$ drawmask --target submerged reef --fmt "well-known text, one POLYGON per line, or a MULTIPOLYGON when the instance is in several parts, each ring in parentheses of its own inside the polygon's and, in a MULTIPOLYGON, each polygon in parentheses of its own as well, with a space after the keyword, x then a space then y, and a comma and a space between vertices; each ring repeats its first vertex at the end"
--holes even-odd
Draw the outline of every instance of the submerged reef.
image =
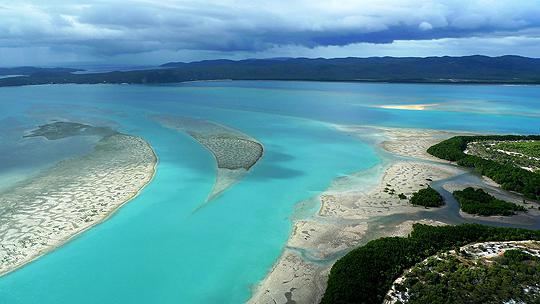
POLYGON ((76 122, 62 121, 58 121, 47 124, 39 126, 37 129, 31 131, 23 137, 37 137, 42 136, 50 140, 55 140, 68 137, 77 136, 89 136, 94 135, 103 137, 115 134, 118 132, 106 127, 96 127, 76 122))
POLYGON ((112 135, 117 133, 117 132, 107 127, 97 127, 80 123, 72 122, 65 122, 59 121, 55 122, 38 126, 38 128, 29 132, 29 133, 24 136, 25 138, 34 137, 38 137, 42 136, 49 140, 55 140, 75 136, 99 136, 104 137, 112 135))
POLYGON ((157 115, 151 117, 165 127, 183 132, 189 135, 206 148, 214 157, 217 164, 217 172, 216 181, 212 190, 208 197, 207 201, 212 200, 235 183, 239 181, 262 156, 264 152, 264 147, 259 141, 237 130, 206 120, 184 117, 157 115))

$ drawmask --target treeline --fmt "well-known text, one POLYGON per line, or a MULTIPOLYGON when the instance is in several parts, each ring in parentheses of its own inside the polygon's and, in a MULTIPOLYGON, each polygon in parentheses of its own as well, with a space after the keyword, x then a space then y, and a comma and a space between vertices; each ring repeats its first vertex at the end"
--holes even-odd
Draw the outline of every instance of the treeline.
POLYGON ((526 154, 526 155, 534 157, 540 157, 540 142, 533 142, 528 141, 524 142, 506 142, 500 143, 495 147, 497 148, 509 151, 526 154))
POLYGON ((527 212, 527 208, 513 203, 500 200, 487 193, 481 189, 476 189, 469 187, 459 191, 454 191, 453 195, 459 203, 461 210, 467 213, 485 216, 500 215, 507 216, 516 214, 517 211, 527 212))
POLYGON ((428 186, 427 188, 421 189, 418 191, 413 193, 409 203, 416 205, 427 207, 439 207, 444 205, 444 201, 441 195, 437 191, 432 188, 428 186))
POLYGON ((238 80, 298 80, 321 81, 343 81, 433 83, 540 83, 540 59, 515 56, 490 57, 482 56, 410 58, 376 57, 370 58, 334 58, 330 59, 318 58, 304 58, 252 59, 235 61, 231 60, 210 60, 186 63, 169 63, 155 69, 146 70, 84 74, 62 73, 53 75, 49 74, 0 79, 0 86, 8 86, 55 83, 133 83, 137 84, 156 83, 170 83, 186 81, 227 79, 238 80))
POLYGON ((59 68, 61 67, 53 68, 47 68, 31 67, 27 66, 25 67, 18 67, 4 68, 0 67, 0 75, 43 75, 48 74, 53 75, 51 74, 72 73, 76 72, 83 71, 79 69, 67 68, 59 68))
POLYGON ((327 288, 321 303, 333 304, 340 303, 362 303, 366 304, 375 303, 380 304, 393 283, 404 271, 432 255, 474 242, 522 240, 540 240, 540 231, 522 229, 493 227, 475 224, 465 224, 457 226, 441 226, 437 227, 419 224, 415 224, 409 237, 387 237, 371 241, 365 245, 352 251, 335 263, 330 272, 327 288))
POLYGON ((540 174, 535 173, 509 164, 501 164, 492 160, 483 159, 477 156, 464 154, 464 152, 470 142, 491 140, 502 141, 533 140, 540 140, 540 135, 530 135, 526 136, 512 135, 492 135, 490 136, 458 136, 448 139, 428 148, 428 153, 439 158, 451 161, 456 161, 458 165, 473 168, 479 173, 492 179, 499 184, 503 189, 518 192, 531 199, 540 200, 540 174))

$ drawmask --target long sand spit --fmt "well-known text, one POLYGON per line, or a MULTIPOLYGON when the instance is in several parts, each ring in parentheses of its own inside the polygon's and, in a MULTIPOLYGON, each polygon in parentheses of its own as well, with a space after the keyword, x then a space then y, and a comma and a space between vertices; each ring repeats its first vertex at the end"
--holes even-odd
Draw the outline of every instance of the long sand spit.
POLYGON ((0 192, 0 274, 5 274, 31 261, 63 244, 80 233, 103 221, 124 204, 136 196, 142 188, 150 182, 155 172, 157 158, 151 146, 141 138, 124 134, 116 133, 100 140, 93 151, 85 155, 61 161, 51 168, 29 179, 0 192))
POLYGON ((244 177, 251 168, 262 158, 264 151, 264 147, 260 142, 248 135, 229 127, 208 120, 177 116, 159 115, 152 116, 152 118, 164 126, 187 134, 208 150, 213 156, 216 162, 217 169, 215 182, 213 188, 207 198, 206 202, 211 201, 244 177))

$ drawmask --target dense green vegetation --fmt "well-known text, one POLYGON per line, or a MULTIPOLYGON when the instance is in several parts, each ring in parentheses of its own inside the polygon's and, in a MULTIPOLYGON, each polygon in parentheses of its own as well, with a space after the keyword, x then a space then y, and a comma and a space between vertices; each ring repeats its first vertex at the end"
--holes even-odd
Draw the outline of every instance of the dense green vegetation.
POLYGON ((472 155, 468 155, 463 152, 467 147, 468 142, 491 140, 504 141, 533 140, 540 140, 540 135, 519 136, 515 135, 493 135, 491 136, 457 136, 446 140, 429 148, 427 152, 437 157, 452 161, 457 161, 457 165, 473 168, 481 174, 490 178, 501 185, 503 189, 514 191, 521 193, 527 197, 533 199, 540 200, 540 174, 535 173, 509 164, 501 164, 495 161, 484 159, 480 157, 472 155))
POLYGON ((520 141, 518 142, 503 142, 496 144, 495 148, 524 154, 525 155, 535 157, 540 157, 540 141, 520 141))
POLYGON ((409 58, 394 58, 390 57, 317 59, 300 58, 252 59, 236 61, 228 60, 211 60, 187 63, 168 63, 157 69, 120 72, 85 74, 75 74, 71 73, 32 75, 28 77, 19 77, 0 80, 0 86, 8 86, 55 83, 83 83, 87 84, 104 83, 171 83, 184 81, 226 79, 239 80, 301 80, 324 81, 374 81, 397 82, 454 83, 540 83, 540 59, 515 56, 489 57, 482 56, 409 58))
POLYGON ((413 193, 410 199, 410 204, 417 205, 427 207, 438 207, 444 205, 444 201, 441 195, 435 190, 430 187, 428 187, 413 193))
POLYGON ((457 226, 443 226, 437 227, 419 224, 415 224, 413 231, 408 238, 396 237, 387 237, 371 241, 365 245, 352 251, 335 263, 331 270, 326 291, 321 303, 381 303, 393 282, 397 278, 406 270, 430 256, 442 251, 450 250, 457 246, 461 246, 469 243, 483 241, 534 240, 540 240, 540 231, 535 231, 522 229, 493 227, 474 224, 465 224, 457 226))
POLYGON ((80 71, 82 71, 78 69, 64 68, 48 68, 28 67, 14 67, 10 68, 0 68, 0 75, 35 75, 49 73, 47 74, 62 73, 70 73, 80 71))
POLYGON ((453 194, 457 201, 459 202, 461 210, 467 213, 480 215, 484 216, 499 215, 507 216, 516 214, 517 211, 527 212, 526 208, 516 204, 497 199, 481 189, 476 189, 469 187, 461 191, 454 191, 453 194))
POLYGON ((503 164, 509 164, 514 166, 523 168, 529 171, 540 173, 540 157, 536 156, 540 153, 540 141, 491 141, 480 141, 467 144, 467 154, 494 161, 503 164))
POLYGON ((527 292, 526 290, 538 285, 540 281, 540 258, 531 255, 521 250, 507 250, 502 257, 494 258, 491 263, 476 262, 453 255, 449 255, 441 259, 431 258, 425 263, 413 268, 400 286, 396 286, 398 290, 407 290, 408 304, 423 304, 427 303, 434 304, 459 303, 509 303, 512 299, 518 303, 540 303, 540 292, 527 292))

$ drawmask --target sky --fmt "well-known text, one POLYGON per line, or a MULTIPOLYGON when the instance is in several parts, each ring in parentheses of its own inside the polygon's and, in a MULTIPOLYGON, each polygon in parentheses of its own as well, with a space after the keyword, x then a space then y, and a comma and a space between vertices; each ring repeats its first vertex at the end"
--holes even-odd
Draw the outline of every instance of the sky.
POLYGON ((243 1, 223 0, 208 1, 146 0, 97 0, 87 1, 65 0, 0 0, 0 66, 82 64, 125 65, 154 65, 172 61, 190 61, 221 58, 235 59, 285 57, 304 57, 437 56, 457 56, 478 54, 496 56, 511 54, 540 58, 540 0, 413 0, 247 0, 243 1))

